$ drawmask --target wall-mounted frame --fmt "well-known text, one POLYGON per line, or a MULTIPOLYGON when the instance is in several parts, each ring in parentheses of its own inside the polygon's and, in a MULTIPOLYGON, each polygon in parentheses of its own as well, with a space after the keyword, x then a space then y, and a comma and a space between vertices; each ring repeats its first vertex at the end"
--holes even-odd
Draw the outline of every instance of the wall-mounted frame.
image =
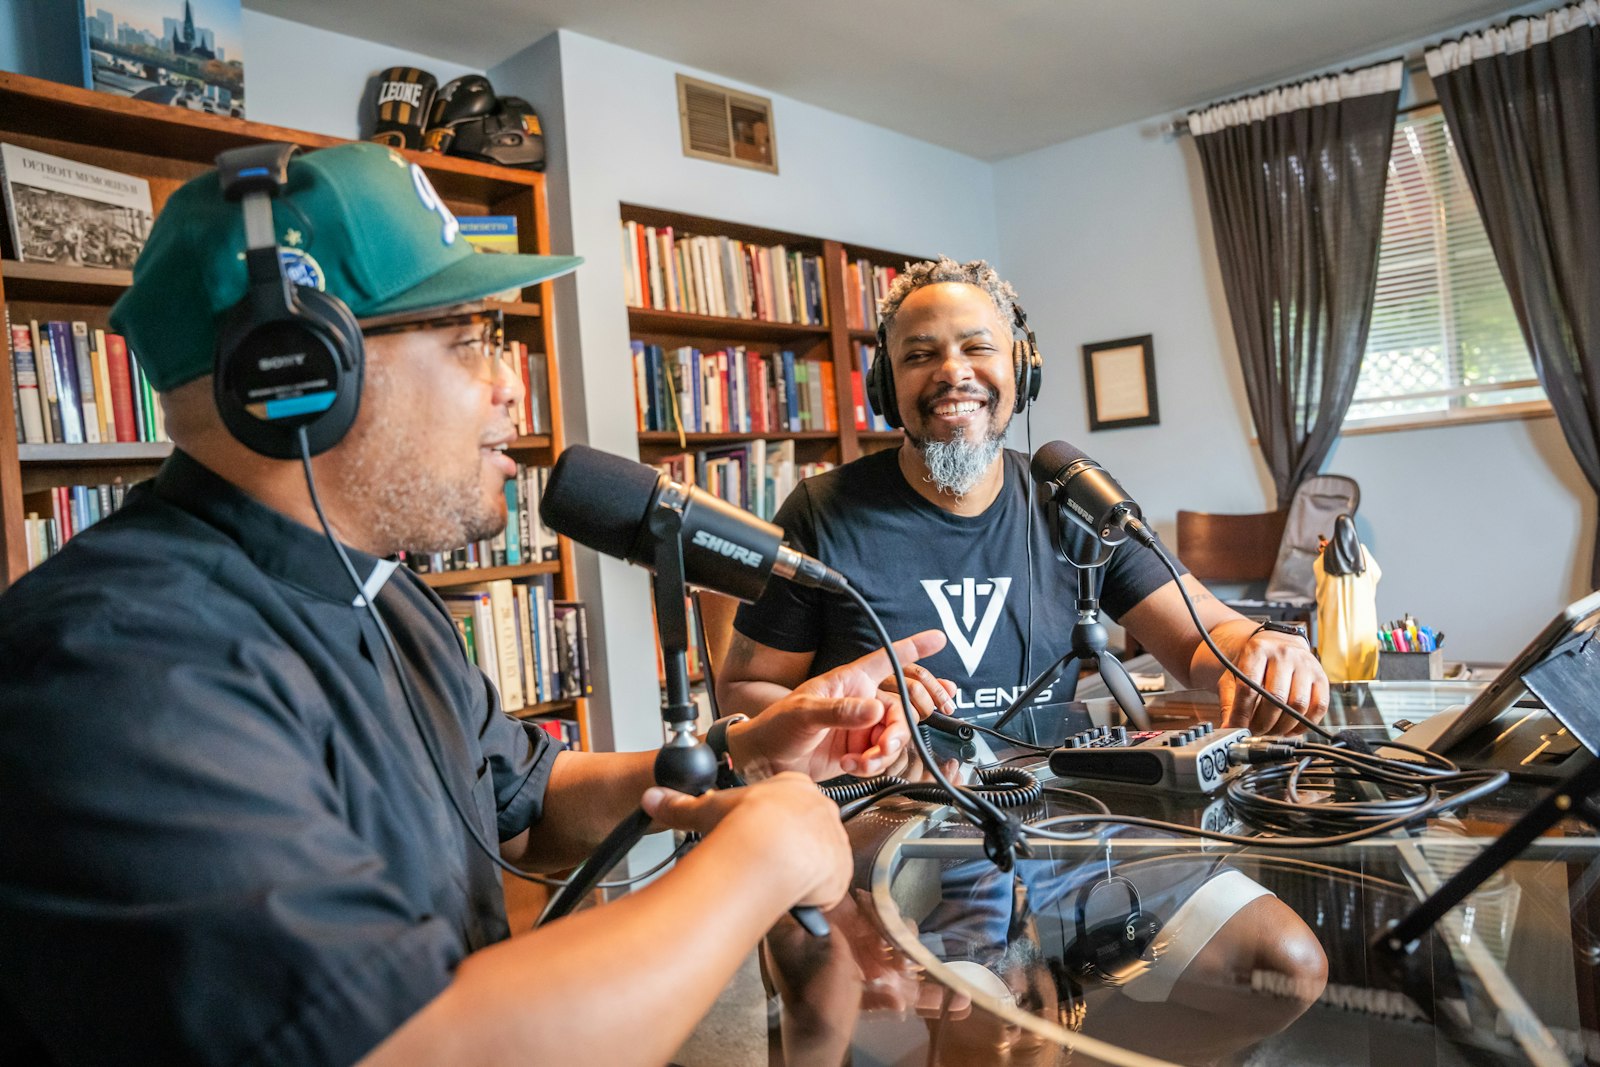
POLYGON ((1090 431, 1145 425, 1157 425, 1159 421, 1152 334, 1085 345, 1082 347, 1090 431))

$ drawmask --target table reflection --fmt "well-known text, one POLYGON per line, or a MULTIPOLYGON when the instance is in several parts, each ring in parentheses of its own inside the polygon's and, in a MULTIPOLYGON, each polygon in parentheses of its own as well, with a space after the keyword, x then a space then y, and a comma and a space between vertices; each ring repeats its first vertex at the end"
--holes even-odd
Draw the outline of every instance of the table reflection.
MULTIPOLYGON (((1573 826, 1544 840, 1453 912, 1415 954, 1397 963, 1368 949, 1378 934, 1475 853, 1526 802, 1526 794, 1435 821, 1426 834, 1290 853, 1208 843, 1140 828, 1110 827, 1071 842, 1042 845, 1007 873, 983 860, 978 832, 935 806, 891 800, 848 823, 858 862, 855 891, 831 916, 833 935, 817 942, 786 921, 763 949, 763 969, 779 1010, 780 1062, 794 1065, 1178 1063, 1572 1064, 1600 1062, 1596 994, 1600 979, 1600 853, 1594 837, 1573 826)), ((1412 684, 1345 688, 1335 703, 1336 725, 1388 732, 1399 718, 1420 718, 1445 699, 1468 700, 1475 686, 1412 684)), ((1221 800, 1074 782, 1118 812, 1244 833, 1221 800)), ((1012 720, 1016 734, 1047 744, 1116 712, 1081 705, 1049 717, 1012 720)), ((1209 718, 1216 707, 1201 697, 1157 702, 1161 717, 1209 718)), ((1068 793, 1053 793, 1021 815, 1028 820, 1088 809, 1068 793)), ((941 740, 942 756, 1005 759, 1003 746, 980 755, 941 740)))

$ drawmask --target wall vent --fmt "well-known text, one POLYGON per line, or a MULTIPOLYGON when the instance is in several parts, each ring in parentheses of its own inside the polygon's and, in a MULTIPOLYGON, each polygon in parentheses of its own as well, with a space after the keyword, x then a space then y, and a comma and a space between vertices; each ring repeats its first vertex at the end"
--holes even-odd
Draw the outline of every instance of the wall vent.
POLYGON ((720 162, 777 173, 777 157, 770 99, 740 92, 679 74, 677 80, 680 121, 684 154, 689 157, 720 162))

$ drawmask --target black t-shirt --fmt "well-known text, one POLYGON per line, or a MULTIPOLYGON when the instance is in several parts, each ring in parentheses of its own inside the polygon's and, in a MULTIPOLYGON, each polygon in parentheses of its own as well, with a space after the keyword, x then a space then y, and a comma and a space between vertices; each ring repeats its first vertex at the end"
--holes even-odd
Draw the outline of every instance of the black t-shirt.
MULTIPOLYGON (((180 451, 153 481, 134 488, 123 508, 78 536, 0 597, 0 806, 9 816, 0 844, 0 1048, 24 1032, 39 1046, 12 1062, 339 1063, 357 1060, 441 991, 467 953, 509 936, 497 869, 471 840, 440 786, 377 630, 323 536, 260 504, 180 451)), ((349 550, 397 644, 410 686, 457 797, 491 846, 538 822, 557 745, 541 730, 503 715, 491 684, 469 660, 442 604, 409 570, 349 550)))
MULTIPOLYGON (((1005 707, 1039 673, 1067 651, 1076 614, 1077 572, 1057 558, 1051 542, 1049 497, 1034 487, 1034 516, 1028 520, 1029 473, 1025 454, 1005 451, 1003 491, 981 515, 960 517, 925 500, 905 481, 894 450, 881 451, 801 483, 776 513, 787 543, 840 571, 876 610, 894 640, 934 627, 946 632, 947 648, 921 662, 958 686, 958 715, 1005 707)), ((783 651, 816 653, 810 669, 813 676, 881 647, 867 619, 850 600, 775 579, 757 603, 739 607, 735 629, 755 641, 783 651)), ((1102 570, 1101 611, 1114 620, 1172 578, 1151 551, 1128 540, 1116 548, 1102 570)), ((1069 553, 1077 561, 1095 561, 1098 542, 1078 525, 1067 524, 1069 553)), ((1048 689, 1037 697, 1041 703, 1053 700, 1048 689)))

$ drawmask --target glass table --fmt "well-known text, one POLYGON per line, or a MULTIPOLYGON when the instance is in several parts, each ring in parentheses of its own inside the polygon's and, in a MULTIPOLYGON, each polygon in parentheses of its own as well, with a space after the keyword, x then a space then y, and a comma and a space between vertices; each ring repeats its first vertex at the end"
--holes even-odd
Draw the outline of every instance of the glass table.
MULTIPOLYGON (((1141 827, 1111 826, 1072 841, 1041 843, 1008 874, 985 861, 978 831, 943 807, 893 799, 848 823, 858 862, 853 894, 830 915, 835 931, 825 943, 807 937, 787 921, 766 939, 762 960, 781 1038, 773 1060, 789 1064, 1398 1064, 1600 1064, 1600 839, 1580 822, 1563 823, 1457 907, 1408 955, 1374 950, 1374 940, 1526 808, 1543 786, 1513 782, 1492 797, 1436 819, 1424 831, 1295 851, 1205 841, 1141 827)), ((1327 724, 1385 739, 1401 719, 1414 721, 1471 697, 1477 684, 1417 682, 1339 686, 1327 724)), ((1114 812, 1248 834, 1220 795, 1177 794, 1058 779, 1048 784, 1090 791, 1114 812)), ((1008 723, 1008 732, 1046 745, 1089 724, 1115 724, 1118 713, 1107 701, 1008 723)), ((1153 715, 1191 721, 1216 716, 1215 698, 1186 694, 1152 700, 1153 715)), ((1089 803, 1062 791, 1021 812, 1027 818, 1086 811, 1089 803)), ((940 754, 984 762, 1016 753, 939 741, 940 754)))

